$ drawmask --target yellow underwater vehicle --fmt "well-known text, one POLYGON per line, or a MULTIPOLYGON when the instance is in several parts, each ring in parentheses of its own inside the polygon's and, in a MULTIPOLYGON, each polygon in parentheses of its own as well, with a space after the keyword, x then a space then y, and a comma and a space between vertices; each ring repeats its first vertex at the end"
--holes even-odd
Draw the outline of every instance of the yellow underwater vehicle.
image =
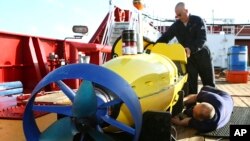
MULTIPOLYGON (((100 66, 92 64, 71 64, 63 66, 51 72, 42 79, 37 85, 33 91, 31 97, 28 102, 24 113, 23 124, 24 131, 27 141, 41 141, 45 140, 56 141, 70 141, 75 139, 77 134, 80 139, 86 140, 89 138, 97 141, 116 140, 111 133, 124 133, 130 137, 129 139, 134 141, 143 140, 142 132, 145 132, 144 114, 151 111, 173 114, 175 106, 179 98, 179 93, 184 91, 187 79, 187 75, 185 67, 187 60, 184 48, 179 44, 167 44, 163 43, 151 44, 146 42, 145 53, 132 55, 119 55, 123 48, 118 44, 113 51, 119 56, 112 59, 100 66), (48 85, 54 83, 56 84, 66 96, 68 100, 67 104, 49 105, 35 105, 36 95, 48 85), (55 113, 62 116, 51 125, 45 131, 40 131, 34 118, 33 111, 42 111, 50 113, 55 113), (72 89, 63 81, 68 79, 78 79, 81 83, 79 89, 72 89)), ((146 130, 156 130, 154 128, 146 130)))

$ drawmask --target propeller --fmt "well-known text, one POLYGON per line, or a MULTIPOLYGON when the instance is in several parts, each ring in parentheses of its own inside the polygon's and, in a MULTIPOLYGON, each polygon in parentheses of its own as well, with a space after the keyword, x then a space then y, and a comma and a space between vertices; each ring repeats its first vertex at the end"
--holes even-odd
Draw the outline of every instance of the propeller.
POLYGON ((85 137, 85 134, 89 134, 96 141, 112 141, 114 140, 110 137, 99 131, 95 129, 97 125, 95 114, 97 110, 97 100, 92 83, 89 81, 83 81, 80 86, 77 92, 76 93, 72 107, 73 115, 73 117, 65 117, 55 122, 44 131, 40 136, 39 141, 49 141, 47 140, 54 141, 72 141, 74 137, 77 133, 82 133, 85 137))
POLYGON ((70 65, 63 66, 51 72, 42 79, 37 85, 33 91, 24 111, 23 125, 25 136, 27 141, 43 141, 47 140, 54 141, 72 141, 77 133, 81 135, 81 139, 84 140, 89 137, 96 141, 115 141, 109 135, 105 134, 100 125, 101 122, 105 122, 118 128, 125 132, 129 133, 134 136, 133 141, 137 141, 138 140, 141 127, 142 115, 140 104, 136 95, 130 85, 122 78, 114 72, 103 67, 91 64, 68 64, 70 65), (56 83, 57 85, 62 91, 71 101, 72 105, 61 106, 55 105, 33 105, 36 95, 45 87, 51 83, 56 83), (101 109, 106 109, 109 107, 121 102, 126 105, 131 113, 135 126, 131 127, 113 118, 106 113, 108 112, 100 112, 101 109), (33 110, 61 114, 65 116, 65 117, 59 119, 42 132, 39 129, 33 114, 33 110), (106 102, 99 103, 100 99, 96 94, 92 82, 112 91, 118 98, 118 99, 105 103, 106 102), (81 79, 83 80, 76 93, 63 82, 64 79, 81 79))

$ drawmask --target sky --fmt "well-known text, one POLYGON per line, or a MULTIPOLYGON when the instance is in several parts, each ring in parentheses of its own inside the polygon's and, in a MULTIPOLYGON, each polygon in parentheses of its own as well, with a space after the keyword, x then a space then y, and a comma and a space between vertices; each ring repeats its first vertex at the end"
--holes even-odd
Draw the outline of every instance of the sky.
MULTIPOLYGON (((72 27, 74 25, 86 25, 89 29, 89 33, 83 37, 82 41, 88 42, 108 12, 110 7, 109 2, 112 1, 113 4, 121 8, 134 10, 132 4, 132 0, 0 0, 0 32, 5 32, 28 35, 60 39, 67 37, 73 36, 72 27)), ((198 15, 207 20, 215 19, 219 20, 225 18, 234 19, 236 23, 250 23, 250 0, 239 0, 235 1, 231 0, 181 0, 186 3, 189 11, 192 14, 198 15)), ((146 6, 143 11, 163 19, 174 19, 175 14, 174 11, 174 6, 180 0, 143 0, 146 6)))

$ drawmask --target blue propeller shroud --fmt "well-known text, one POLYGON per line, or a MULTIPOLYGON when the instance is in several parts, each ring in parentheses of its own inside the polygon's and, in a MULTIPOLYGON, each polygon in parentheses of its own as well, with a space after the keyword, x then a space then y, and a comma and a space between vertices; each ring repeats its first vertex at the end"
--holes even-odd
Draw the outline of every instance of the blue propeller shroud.
MULTIPOLYGON (((40 81, 32 92, 31 96, 26 106, 23 119, 23 123, 24 133, 27 141, 37 141, 46 140, 52 138, 49 140, 71 141, 74 135, 79 132, 75 126, 74 119, 79 119, 91 116, 101 116, 96 119, 102 120, 107 123, 133 135, 133 141, 138 141, 141 129, 142 123, 142 112, 140 103, 137 96, 134 91, 128 83, 120 76, 114 72, 104 67, 93 64, 68 64, 70 65, 63 66, 51 72, 47 75, 40 81), (126 105, 130 112, 134 123, 134 127, 131 127, 120 122, 107 115, 95 114, 98 109, 98 105, 96 101, 96 97, 93 89, 92 82, 110 90, 126 105), (55 105, 39 106, 33 104, 37 93, 41 91, 44 87, 55 82, 57 85, 71 101, 74 104, 67 106, 59 106, 55 105), (66 117, 58 120, 48 127, 44 132, 40 132, 40 131, 37 125, 33 114, 33 110, 42 111, 53 113, 62 114, 68 117, 66 117), (76 93, 62 81, 68 79, 82 79, 83 81, 80 87, 76 93)), ((110 140, 111 139, 97 129, 98 128, 92 129, 92 128, 87 131, 96 141, 110 140)), ((105 106, 110 106, 113 104, 117 104, 117 102, 112 101, 107 103, 101 104, 102 108, 105 106)))

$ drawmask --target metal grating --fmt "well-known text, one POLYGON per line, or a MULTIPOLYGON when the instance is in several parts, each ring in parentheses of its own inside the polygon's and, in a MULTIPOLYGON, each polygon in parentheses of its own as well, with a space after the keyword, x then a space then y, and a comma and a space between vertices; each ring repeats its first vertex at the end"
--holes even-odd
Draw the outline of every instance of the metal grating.
POLYGON ((233 114, 232 113, 231 118, 228 124, 227 124, 223 127, 214 131, 206 133, 199 133, 199 135, 204 136, 210 137, 214 137, 229 138, 230 134, 230 125, 250 125, 250 107, 234 107, 233 114))

